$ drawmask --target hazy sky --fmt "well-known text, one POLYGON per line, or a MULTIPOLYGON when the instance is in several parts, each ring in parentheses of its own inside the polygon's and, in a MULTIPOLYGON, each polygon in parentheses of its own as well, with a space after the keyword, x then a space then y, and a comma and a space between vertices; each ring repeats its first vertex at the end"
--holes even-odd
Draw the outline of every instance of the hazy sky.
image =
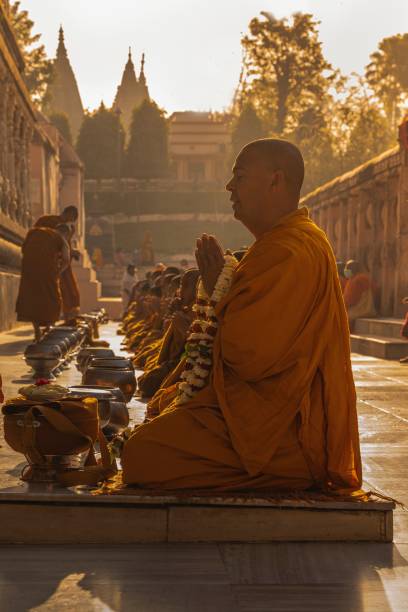
POLYGON ((362 72, 369 56, 383 37, 408 31, 408 0, 22 0, 21 5, 28 10, 51 58, 55 55, 59 24, 63 24, 68 53, 76 75, 84 106, 93 109, 102 100, 111 105, 125 64, 129 44, 138 65, 141 52, 146 52, 146 72, 151 96, 168 111, 191 109, 198 110, 221 110, 229 104, 239 77, 241 58, 240 37, 247 29, 250 19, 262 10, 272 11, 279 18, 297 11, 309 11, 321 21, 320 30, 325 55, 332 64, 347 73, 354 71, 362 72))

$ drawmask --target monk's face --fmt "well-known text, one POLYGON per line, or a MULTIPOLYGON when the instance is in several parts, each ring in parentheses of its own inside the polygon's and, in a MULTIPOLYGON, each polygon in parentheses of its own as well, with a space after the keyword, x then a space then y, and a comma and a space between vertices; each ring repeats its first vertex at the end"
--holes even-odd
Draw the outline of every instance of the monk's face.
POLYGON ((233 175, 226 188, 231 194, 230 200, 231 200, 235 218, 239 220, 251 231, 255 230, 262 224, 262 220, 266 213, 267 207, 271 205, 271 196, 273 189, 273 171, 255 151, 244 151, 238 156, 233 169, 233 175))

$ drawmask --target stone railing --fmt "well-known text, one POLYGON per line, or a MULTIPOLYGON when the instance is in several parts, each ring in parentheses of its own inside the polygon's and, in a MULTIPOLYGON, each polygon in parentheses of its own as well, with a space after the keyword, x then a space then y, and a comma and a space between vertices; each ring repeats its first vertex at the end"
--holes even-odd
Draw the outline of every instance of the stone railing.
POLYGON ((322 186, 302 199, 302 204, 307 206, 315 222, 326 232, 338 260, 357 259, 370 274, 379 287, 381 295, 380 314, 384 316, 400 316, 406 311, 401 304, 401 298, 408 294, 408 200, 407 196, 408 178, 408 152, 402 142, 401 145, 384 153, 376 158, 322 186))

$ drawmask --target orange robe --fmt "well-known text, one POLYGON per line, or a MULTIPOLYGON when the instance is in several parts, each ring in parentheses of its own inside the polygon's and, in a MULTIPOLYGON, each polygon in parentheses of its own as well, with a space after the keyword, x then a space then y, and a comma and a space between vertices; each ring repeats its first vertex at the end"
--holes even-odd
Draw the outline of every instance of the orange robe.
POLYGON ((123 481, 145 487, 165 489, 304 489, 312 486, 341 489, 359 489, 362 480, 354 382, 351 367, 348 324, 334 256, 325 234, 310 220, 306 209, 302 208, 280 220, 274 228, 257 240, 237 267, 229 294, 216 306, 219 327, 214 343, 212 376, 208 385, 186 404, 176 407, 173 403, 158 417, 138 427, 125 445, 122 459, 123 481))
POLYGON ((344 299, 348 314, 349 319, 351 322, 360 317, 366 317, 375 316, 376 312, 374 300, 374 286, 369 276, 364 273, 358 273, 347 281, 344 291, 344 299))
POLYGON ((59 319, 60 315, 62 302, 59 278, 59 262, 64 244, 63 238, 54 230, 47 228, 39 228, 35 227, 29 231, 22 246, 22 268, 19 292, 16 305, 17 318, 21 321, 27 321, 41 325, 50 325, 59 319))
MULTIPOLYGON (((60 284, 61 288, 62 300, 64 316, 66 319, 73 318, 80 313, 80 297, 78 285, 70 263, 61 274, 60 284)), ((55 228, 60 224, 64 223, 63 219, 59 216, 55 215, 44 215, 37 220, 34 227, 44 227, 55 228)))

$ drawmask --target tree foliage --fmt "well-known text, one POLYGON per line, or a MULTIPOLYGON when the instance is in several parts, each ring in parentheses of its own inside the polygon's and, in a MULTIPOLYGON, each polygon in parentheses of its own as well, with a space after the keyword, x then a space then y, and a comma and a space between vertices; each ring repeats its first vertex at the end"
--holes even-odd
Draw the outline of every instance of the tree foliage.
POLYGON ((333 121, 333 133, 335 137, 337 158, 338 158, 338 173, 342 173, 362 164, 396 144, 396 136, 384 112, 364 77, 354 74, 348 81, 344 97, 338 101, 332 113, 333 121))
POLYGON ((50 82, 52 78, 52 61, 47 58, 44 45, 38 44, 42 34, 32 34, 34 23, 29 17, 28 11, 20 8, 20 0, 10 4, 10 16, 14 32, 25 62, 24 80, 31 95, 34 102, 39 105, 42 101, 46 92, 47 86, 50 82))
POLYGON ((388 121, 395 131, 401 118, 403 104, 408 101, 408 34, 399 34, 394 36, 382 39, 378 46, 378 50, 370 56, 371 61, 366 68, 366 78, 368 83, 377 97, 383 108, 388 121))
POLYGON ((295 13, 290 21, 286 18, 278 20, 268 13, 265 19, 254 18, 249 25, 250 34, 243 38, 243 44, 246 55, 247 82, 246 95, 254 104, 260 115, 269 126, 272 132, 281 135, 294 129, 305 110, 312 106, 320 106, 335 76, 331 66, 324 58, 318 36, 317 23, 310 14, 295 13))
POLYGON ((365 76, 353 75, 346 77, 334 70, 324 57, 319 39, 318 22, 309 14, 296 13, 289 19, 277 19, 265 11, 262 17, 253 19, 249 25, 249 32, 242 40, 244 55, 240 84, 232 105, 236 118, 235 126, 239 121, 239 109, 245 103, 251 103, 260 118, 268 136, 285 138, 299 146, 305 158, 306 174, 303 193, 306 193, 334 177, 363 163, 395 145, 397 141, 397 126, 402 117, 403 107, 408 100, 408 34, 393 36, 380 42, 378 50, 370 56, 371 62, 367 67, 365 76))
POLYGON ((85 173, 87 178, 110 178, 120 176, 124 149, 124 131, 118 114, 101 103, 100 107, 95 111, 85 115, 79 134, 77 144, 77 151, 85 166, 85 173))
POLYGON ((72 144, 72 136, 71 129, 68 116, 64 113, 52 113, 48 118, 51 123, 58 129, 68 143, 72 144))
POLYGON ((232 147, 234 159, 245 145, 252 141, 266 136, 266 132, 260 119, 254 107, 250 102, 246 102, 243 106, 239 114, 232 123, 232 134, 231 138, 232 142, 232 147))
POLYGON ((130 129, 130 136, 128 146, 126 152, 126 158, 125 167, 127 176, 138 178, 154 178, 166 176, 168 172, 169 161, 168 158, 168 133, 167 122, 163 111, 159 108, 155 102, 146 99, 140 106, 133 111, 132 119, 130 129))

